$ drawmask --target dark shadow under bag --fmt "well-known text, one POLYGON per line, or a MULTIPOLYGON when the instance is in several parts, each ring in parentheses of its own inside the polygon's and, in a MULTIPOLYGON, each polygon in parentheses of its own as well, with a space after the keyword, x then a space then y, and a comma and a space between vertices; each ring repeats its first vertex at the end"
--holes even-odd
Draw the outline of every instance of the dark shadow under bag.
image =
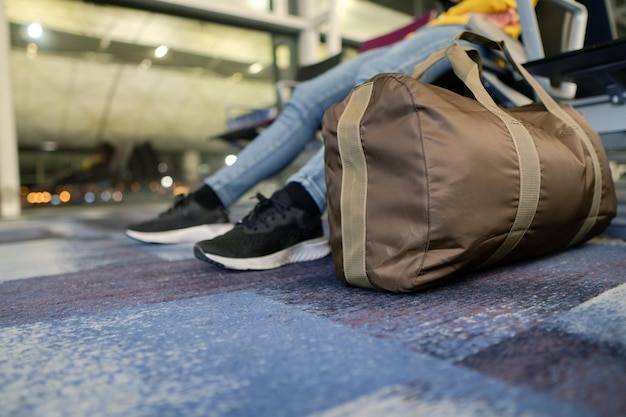
POLYGON ((434 54, 415 69, 414 76, 391 73, 378 75, 354 89, 344 101, 333 106, 324 114, 323 129, 331 247, 337 276, 344 284, 393 292, 412 292, 480 268, 548 254, 579 244, 602 232, 616 214, 616 197, 606 154, 600 139, 580 113, 568 105, 556 103, 523 68, 510 58, 503 44, 465 31, 447 48, 434 54), (461 39, 502 51, 535 90, 541 102, 509 110, 498 107, 480 82, 477 52, 459 44, 461 39), (449 59, 455 73, 473 94, 475 99, 417 81, 426 70, 443 57, 449 59))

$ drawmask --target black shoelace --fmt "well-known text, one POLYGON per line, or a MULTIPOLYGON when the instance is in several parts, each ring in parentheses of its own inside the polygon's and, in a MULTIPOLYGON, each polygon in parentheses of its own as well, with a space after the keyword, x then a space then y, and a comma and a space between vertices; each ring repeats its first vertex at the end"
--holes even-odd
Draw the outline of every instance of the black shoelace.
POLYGON ((192 198, 192 194, 185 195, 183 194, 179 194, 175 196, 175 200, 174 205, 165 211, 160 214, 159 217, 170 215, 178 211, 182 211, 182 214, 185 215, 187 214, 189 205, 190 205, 192 198))
POLYGON ((259 201, 252 211, 243 218, 239 223, 255 230, 257 229, 259 224, 261 223, 267 227, 269 227, 269 220, 275 219, 277 215, 281 215, 284 219, 286 217, 286 213, 290 207, 274 199, 269 199, 259 193, 257 193, 256 197, 259 201))

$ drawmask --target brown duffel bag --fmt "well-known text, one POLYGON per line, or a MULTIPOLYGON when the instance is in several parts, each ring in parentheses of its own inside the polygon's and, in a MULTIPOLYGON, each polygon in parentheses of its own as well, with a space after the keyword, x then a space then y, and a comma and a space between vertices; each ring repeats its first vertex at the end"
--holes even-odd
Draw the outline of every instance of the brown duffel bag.
POLYGON ((416 67, 413 77, 396 73, 380 74, 354 89, 344 101, 333 106, 325 114, 323 124, 330 238, 337 278, 346 284, 395 292, 412 292, 480 268, 548 254, 579 244, 602 232, 616 214, 616 197, 606 154, 600 139, 581 114, 568 105, 557 104, 522 67, 512 60, 501 42, 495 42, 470 32, 464 32, 449 46, 416 67), (536 92, 541 102, 517 108, 503 109, 497 106, 480 81, 477 51, 459 44, 461 39, 502 51, 536 92), (474 99, 418 81, 425 70, 444 57, 448 58, 456 75, 473 94, 474 99))

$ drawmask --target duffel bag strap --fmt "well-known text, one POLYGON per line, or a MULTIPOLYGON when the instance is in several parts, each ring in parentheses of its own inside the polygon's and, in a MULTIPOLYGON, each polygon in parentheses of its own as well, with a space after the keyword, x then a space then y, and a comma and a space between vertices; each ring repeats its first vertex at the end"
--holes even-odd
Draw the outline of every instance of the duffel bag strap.
POLYGON ((459 34, 454 41, 447 49, 446 53, 456 74, 474 94, 476 99, 491 110, 495 104, 485 89, 479 77, 479 72, 476 62, 468 57, 468 52, 474 54, 474 59, 480 60, 478 52, 472 49, 459 44, 460 39, 493 49, 497 49, 503 53, 509 63, 514 66, 521 75, 533 89, 547 110, 576 132, 581 139, 591 160, 594 177, 594 187, 591 205, 587 217, 568 246, 574 246, 582 241, 596 223, 602 196, 602 175, 601 166, 597 152, 589 137, 582 127, 561 107, 555 101, 528 72, 525 68, 513 59, 508 51, 504 42, 497 42, 471 32, 466 31, 459 34), (488 106, 483 100, 489 102, 488 106), (460 69, 460 74, 456 72, 460 69))
POLYGON ((522 239, 534 219, 538 205, 541 187, 541 171, 539 158, 534 141, 526 128, 514 117, 497 106, 480 81, 478 65, 467 53, 479 53, 475 50, 468 50, 455 43, 447 49, 447 56, 457 77, 471 90, 477 101, 502 121, 507 128, 517 153, 520 179, 519 192, 519 200, 515 219, 504 241, 499 247, 482 266, 486 266, 496 263, 512 251, 522 239))
POLYGON ((343 265, 345 279, 350 285, 367 288, 374 288, 367 277, 366 262, 366 210, 367 188, 368 182, 366 161, 361 141, 360 130, 361 120, 370 101, 373 89, 373 82, 368 82, 354 89, 341 117, 338 122, 337 133, 339 151, 342 164, 342 182, 340 203, 341 211, 341 222, 343 265))
MULTIPOLYGON (((456 75, 473 93, 477 101, 501 120, 508 129, 517 153, 520 179, 519 201, 515 219, 504 241, 482 266, 484 267, 496 263, 513 250, 522 239, 533 220, 538 206, 541 184, 541 175, 539 157, 533 140, 527 129, 512 116, 501 109, 493 100, 482 85, 479 67, 480 58, 477 50, 458 45, 459 35, 451 45, 446 48, 431 54, 427 60, 415 67, 413 75, 416 79, 421 78, 425 71, 441 59, 448 58, 456 75), (473 59, 467 54, 474 54, 473 59)), ((493 41, 480 37, 486 41, 496 45, 493 41)))

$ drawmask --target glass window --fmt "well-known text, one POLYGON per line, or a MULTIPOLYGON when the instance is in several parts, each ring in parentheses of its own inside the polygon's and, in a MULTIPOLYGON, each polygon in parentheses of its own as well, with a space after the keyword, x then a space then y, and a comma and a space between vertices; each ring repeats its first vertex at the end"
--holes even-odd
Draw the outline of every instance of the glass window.
MULTIPOLYGON (((226 130, 228 116, 252 108, 268 108, 276 103, 273 70, 272 34, 265 32, 139 10, 68 0, 6 0, 6 11, 10 23, 12 76, 22 184, 32 189, 58 191, 49 187, 64 179, 106 186, 101 177, 109 178, 108 182, 126 180, 134 174, 127 168, 133 152, 149 143, 159 159, 172 161, 150 171, 155 180, 170 172, 179 178, 184 171, 177 160, 182 153, 193 150, 207 155, 203 161, 232 152, 229 145, 208 139, 226 130), (113 156, 103 150, 109 145, 113 147, 113 156)), ((248 2, 250 7, 267 8, 267 2, 248 2)))

